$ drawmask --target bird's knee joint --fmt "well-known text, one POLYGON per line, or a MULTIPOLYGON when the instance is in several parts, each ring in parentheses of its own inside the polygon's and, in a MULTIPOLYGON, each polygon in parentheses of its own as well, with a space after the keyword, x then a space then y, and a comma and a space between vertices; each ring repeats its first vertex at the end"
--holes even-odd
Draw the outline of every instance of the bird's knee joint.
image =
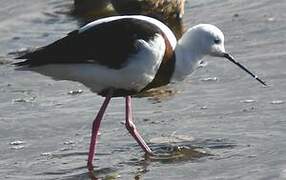
POLYGON ((125 125, 128 131, 135 131, 136 127, 133 123, 125 123, 125 125))

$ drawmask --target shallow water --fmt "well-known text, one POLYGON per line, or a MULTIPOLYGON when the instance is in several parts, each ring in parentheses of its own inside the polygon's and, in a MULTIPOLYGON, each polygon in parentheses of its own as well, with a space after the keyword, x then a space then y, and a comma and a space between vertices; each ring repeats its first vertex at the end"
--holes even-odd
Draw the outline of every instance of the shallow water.
MULTIPOLYGON (((187 27, 199 23, 212 23, 223 29, 226 37, 226 48, 242 63, 258 74, 269 83, 270 87, 264 88, 239 69, 226 61, 213 58, 206 58, 207 65, 199 69, 191 76, 183 82, 170 85, 157 98, 147 97, 133 99, 136 125, 146 140, 159 156, 146 158, 140 149, 124 128, 124 101, 120 98, 113 99, 102 124, 95 163, 95 173, 97 177, 108 179, 266 179, 286 179, 286 173, 286 109, 285 57, 286 37, 286 2, 282 0, 273 1, 267 0, 256 1, 238 0, 192 0, 187 2, 184 20, 187 27)), ((73 18, 67 15, 71 2, 62 0, 2 0, 0 10, 0 161, 0 179, 89 179, 86 163, 91 123, 103 100, 78 83, 65 81, 59 82, 35 73, 15 71, 9 63, 12 56, 6 54, 25 48, 37 47, 52 42, 77 27, 79 23, 73 18)))

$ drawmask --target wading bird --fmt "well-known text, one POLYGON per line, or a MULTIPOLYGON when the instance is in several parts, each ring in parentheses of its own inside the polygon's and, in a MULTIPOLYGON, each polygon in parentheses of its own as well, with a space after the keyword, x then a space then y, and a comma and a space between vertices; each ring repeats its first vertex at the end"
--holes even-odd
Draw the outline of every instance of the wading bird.
POLYGON ((65 37, 51 44, 19 57, 17 58, 26 60, 15 64, 18 70, 23 70, 34 71, 51 77, 57 80, 67 80, 76 81, 82 83, 92 91, 106 98, 105 99, 93 123, 89 154, 88 157, 88 166, 89 170, 94 169, 92 165, 96 142, 100 123, 108 104, 112 97, 124 97, 126 104, 126 120, 125 125, 127 129, 148 156, 153 154, 151 150, 139 134, 132 119, 131 104, 131 96, 150 89, 166 85, 170 82, 184 79, 191 74, 203 57, 208 56, 225 58, 239 67, 248 73, 265 86, 265 82, 260 79, 243 66, 234 60, 232 56, 224 50, 224 36, 221 30, 213 25, 207 24, 203 24, 197 25, 187 30, 178 42, 171 30, 165 25, 156 19, 144 16, 135 15, 133 16, 117 16, 100 19, 70 33, 65 37))

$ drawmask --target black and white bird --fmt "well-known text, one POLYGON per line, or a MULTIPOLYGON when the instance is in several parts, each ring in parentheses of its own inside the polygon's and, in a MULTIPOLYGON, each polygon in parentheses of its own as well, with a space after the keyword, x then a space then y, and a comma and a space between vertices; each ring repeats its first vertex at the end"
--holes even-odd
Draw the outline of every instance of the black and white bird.
POLYGON ((96 139, 98 132, 101 120, 109 102, 112 97, 125 97, 126 101, 126 127, 131 134, 146 153, 150 155, 154 154, 139 134, 132 120, 131 103, 131 96, 150 89, 166 85, 173 81, 182 80, 192 73, 202 58, 206 56, 222 57, 227 59, 237 65, 265 86, 267 84, 233 59, 231 55, 225 51, 224 44, 224 36, 221 30, 214 26, 209 24, 203 24, 197 25, 187 30, 178 42, 173 33, 166 25, 155 19, 144 16, 134 15, 132 16, 117 16, 100 19, 90 23, 77 30, 73 31, 63 38, 51 44, 17 58, 26 60, 15 64, 18 70, 23 70, 34 71, 51 77, 57 80, 67 80, 76 81, 82 83, 92 91, 106 98, 93 123, 88 162, 89 171, 93 169, 92 163, 95 150, 96 139))

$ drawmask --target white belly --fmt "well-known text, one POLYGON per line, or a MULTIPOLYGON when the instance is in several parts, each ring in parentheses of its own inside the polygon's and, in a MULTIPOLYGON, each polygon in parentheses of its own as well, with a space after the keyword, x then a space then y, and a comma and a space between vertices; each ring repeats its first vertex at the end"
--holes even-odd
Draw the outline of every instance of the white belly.
POLYGON ((113 69, 103 65, 96 64, 90 63, 66 64, 50 64, 19 69, 34 71, 44 75, 49 76, 57 80, 68 80, 80 82, 89 88, 94 92, 101 92, 103 89, 110 88, 139 91, 145 87, 149 83, 153 80, 159 67, 165 52, 165 45, 163 37, 160 35, 156 35, 155 39, 147 43, 142 40, 138 40, 136 44, 140 49, 137 54, 135 54, 129 57, 127 62, 122 68, 118 69, 113 69))

